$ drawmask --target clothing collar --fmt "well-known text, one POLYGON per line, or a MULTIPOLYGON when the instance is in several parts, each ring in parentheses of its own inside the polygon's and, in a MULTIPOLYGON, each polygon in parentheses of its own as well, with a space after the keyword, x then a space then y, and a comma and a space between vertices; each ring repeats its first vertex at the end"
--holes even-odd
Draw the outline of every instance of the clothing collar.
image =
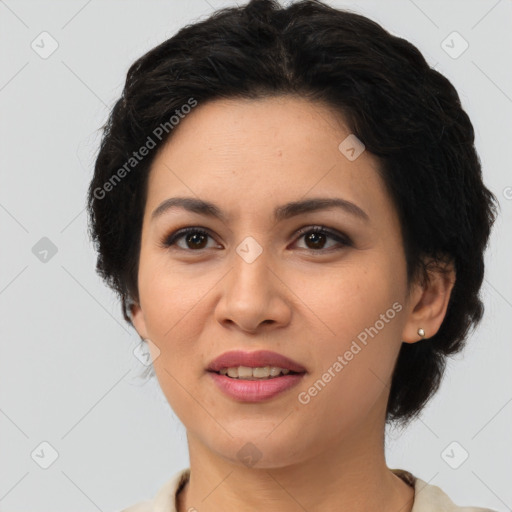
MULTIPOLYGON (((408 471, 401 469, 389 469, 396 475, 414 488, 415 492, 413 506, 410 512, 429 512, 433 511, 454 512, 486 511, 490 509, 466 507, 459 507, 437 486, 429 484, 408 471)), ((152 505, 151 512, 177 512, 177 496, 189 480, 190 474, 190 468, 186 468, 179 471, 168 481, 162 486, 154 498, 152 505)))

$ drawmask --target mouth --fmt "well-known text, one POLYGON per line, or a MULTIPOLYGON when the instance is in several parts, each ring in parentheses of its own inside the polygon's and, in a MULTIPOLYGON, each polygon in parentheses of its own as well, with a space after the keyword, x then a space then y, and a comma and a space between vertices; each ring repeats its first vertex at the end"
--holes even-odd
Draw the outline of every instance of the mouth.
POLYGON ((255 380, 267 380, 276 379, 288 375, 301 375, 307 372, 299 372, 284 368, 273 366, 257 367, 239 366, 237 367, 222 368, 220 371, 208 370, 209 372, 224 376, 236 380, 246 380, 250 381, 255 380))
POLYGON ((224 353, 210 362, 206 370, 213 373, 233 379, 244 380, 268 380, 278 378, 289 375, 295 375, 307 373, 307 369, 299 363, 288 357, 273 351, 263 350, 252 352, 248 352, 240 350, 234 350, 224 353))
POLYGON ((253 367, 240 366, 236 367, 222 368, 219 371, 207 370, 217 388, 226 396, 237 402, 243 402, 260 403, 275 398, 299 385, 307 373, 306 371, 300 372, 278 367, 253 367))

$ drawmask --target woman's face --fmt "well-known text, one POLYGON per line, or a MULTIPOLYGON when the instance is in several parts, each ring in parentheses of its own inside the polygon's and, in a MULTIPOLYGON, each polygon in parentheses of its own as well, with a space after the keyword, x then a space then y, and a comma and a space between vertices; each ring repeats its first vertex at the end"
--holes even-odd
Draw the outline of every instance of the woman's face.
POLYGON ((351 134, 327 107, 289 96, 258 100, 221 100, 199 105, 175 128, 171 141, 157 154, 151 169, 143 223, 138 280, 140 304, 133 309, 134 324, 142 337, 149 338, 156 376, 169 403, 186 428, 190 442, 237 464, 247 452, 258 459, 259 467, 281 467, 310 458, 343 442, 355 449, 358 438, 365 442, 381 438, 391 375, 409 318, 405 260, 398 217, 378 173, 376 159, 349 140, 338 146, 351 134), (274 351, 298 362, 307 370, 293 387, 260 401, 238 399, 223 393, 208 370, 209 363, 226 351, 274 351), (357 205, 300 212, 296 209, 275 219, 274 210, 286 204, 320 198, 339 199, 357 205), (223 218, 191 211, 175 206, 152 216, 162 202, 180 196, 213 203, 223 218), (195 227, 200 233, 185 234, 166 247, 171 234, 185 227, 195 227), (310 233, 315 226, 324 226, 330 233, 310 233))

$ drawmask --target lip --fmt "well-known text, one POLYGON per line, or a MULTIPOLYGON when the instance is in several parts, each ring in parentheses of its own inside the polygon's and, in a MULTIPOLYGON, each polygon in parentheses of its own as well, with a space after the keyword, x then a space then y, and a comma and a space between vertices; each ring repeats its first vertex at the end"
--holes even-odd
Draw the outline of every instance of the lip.
POLYGON ((260 402, 268 400, 281 393, 297 385, 304 377, 306 373, 290 374, 284 375, 266 380, 252 380, 234 379, 211 371, 209 374, 222 392, 233 399, 244 402, 260 402))
MULTIPOLYGON (((297 362, 281 354, 271 351, 263 350, 252 352, 247 352, 239 350, 225 352, 210 362, 207 368, 208 372, 218 372, 224 368, 243 366, 251 367, 253 368, 258 367, 273 366, 285 369, 298 373, 307 373, 307 370, 297 362)), ((257 381, 260 382, 270 382, 274 379, 267 381, 257 381)), ((255 382, 253 381, 243 381, 246 382, 255 382)))

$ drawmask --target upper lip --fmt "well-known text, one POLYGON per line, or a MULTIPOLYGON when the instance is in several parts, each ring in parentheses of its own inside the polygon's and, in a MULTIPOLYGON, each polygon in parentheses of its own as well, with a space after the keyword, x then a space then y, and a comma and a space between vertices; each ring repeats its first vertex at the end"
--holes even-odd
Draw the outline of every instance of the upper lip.
POLYGON ((237 350, 223 353, 218 357, 211 361, 207 369, 209 371, 218 372, 222 369, 233 367, 245 366, 254 368, 258 367, 273 366, 278 367, 299 373, 303 373, 307 371, 303 366, 291 359, 285 356, 275 352, 263 350, 252 352, 248 352, 237 350))

